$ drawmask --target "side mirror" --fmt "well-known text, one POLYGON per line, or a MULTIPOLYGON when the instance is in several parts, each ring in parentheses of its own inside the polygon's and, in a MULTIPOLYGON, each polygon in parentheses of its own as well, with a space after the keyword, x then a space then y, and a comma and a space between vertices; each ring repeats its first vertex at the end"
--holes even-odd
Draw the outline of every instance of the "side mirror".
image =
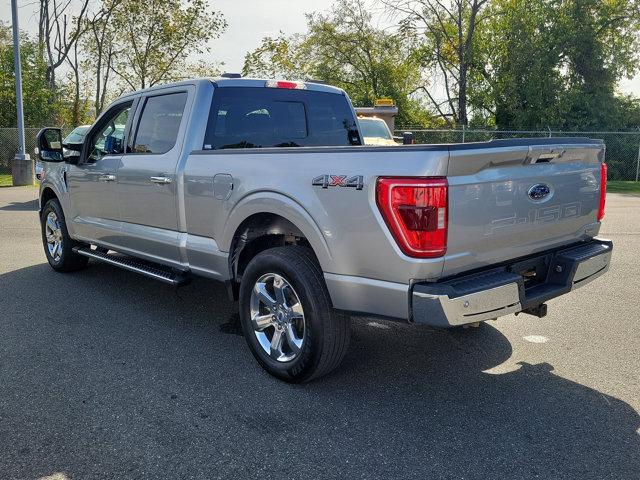
POLYGON ((403 132, 403 145, 410 145, 415 143, 415 140, 412 132, 403 132))
POLYGON ((67 144, 63 144, 64 149, 75 152, 81 152, 83 147, 83 143, 65 143, 67 144))
POLYGON ((63 161, 62 133, 60 128, 45 128, 40 130, 37 136, 37 156, 40 161, 47 162, 59 162, 63 161))
POLYGON ((69 164, 76 165, 78 164, 80 159, 81 153, 83 147, 83 143, 64 143, 63 146, 63 158, 64 162, 69 164))

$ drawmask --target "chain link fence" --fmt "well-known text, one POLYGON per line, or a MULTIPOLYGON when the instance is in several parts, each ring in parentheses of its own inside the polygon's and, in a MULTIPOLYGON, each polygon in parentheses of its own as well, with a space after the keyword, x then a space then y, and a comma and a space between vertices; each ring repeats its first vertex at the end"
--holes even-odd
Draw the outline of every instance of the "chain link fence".
POLYGON ((425 144, 454 143, 477 142, 495 139, 552 137, 585 137, 604 140, 606 147, 606 161, 608 165, 608 179, 613 180, 625 180, 638 181, 640 172, 640 131, 629 132, 625 131, 586 131, 530 130, 453 129, 426 129, 408 126, 396 129, 395 134, 401 136, 403 132, 413 132, 416 143, 425 144))
MULTIPOLYGON (((606 147, 606 157, 608 165, 609 179, 614 180, 639 180, 640 168, 640 132, 624 132, 594 131, 574 132, 547 130, 500 130, 478 129, 438 129, 428 130, 418 127, 404 127, 396 130, 396 135, 402 135, 402 132, 411 131, 417 143, 435 144, 444 143, 459 143, 485 141, 493 139, 553 137, 566 137, 573 136, 594 138, 604 140, 606 147)), ((0 174, 11 174, 11 162, 18 149, 18 134, 16 128, 0 128, 0 174)), ((26 152, 32 155, 39 128, 25 128, 26 152)), ((63 128, 64 137, 70 132, 72 127, 63 128)))
MULTIPOLYGON (((0 128, 0 175, 5 174, 11 174, 11 166, 12 160, 17 152, 19 147, 18 132, 17 128, 0 128)), ((26 153, 30 155, 33 160, 34 158, 33 152, 36 145, 36 136, 41 128, 25 128, 25 139, 26 153)), ((73 127, 62 128, 63 136, 68 135, 73 129, 73 127)))

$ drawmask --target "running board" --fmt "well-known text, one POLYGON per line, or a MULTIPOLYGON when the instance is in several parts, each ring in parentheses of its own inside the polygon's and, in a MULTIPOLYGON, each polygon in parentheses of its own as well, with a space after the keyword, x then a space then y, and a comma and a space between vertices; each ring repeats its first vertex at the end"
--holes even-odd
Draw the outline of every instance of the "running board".
POLYGON ((78 254, 143 275, 174 286, 181 286, 189 283, 191 279, 189 272, 180 272, 160 265, 147 262, 134 258, 93 250, 89 247, 74 247, 73 251, 78 254))

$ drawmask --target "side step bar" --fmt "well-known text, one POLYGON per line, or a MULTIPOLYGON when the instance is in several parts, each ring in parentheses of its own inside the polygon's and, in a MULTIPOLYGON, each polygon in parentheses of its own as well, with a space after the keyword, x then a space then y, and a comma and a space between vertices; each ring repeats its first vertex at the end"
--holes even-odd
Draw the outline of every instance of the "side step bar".
POLYGON ((97 250, 93 250, 89 247, 74 247, 73 251, 78 254, 143 275, 174 286, 181 286, 187 284, 191 281, 191 275, 187 272, 178 272, 170 268, 133 258, 124 256, 111 254, 97 250))

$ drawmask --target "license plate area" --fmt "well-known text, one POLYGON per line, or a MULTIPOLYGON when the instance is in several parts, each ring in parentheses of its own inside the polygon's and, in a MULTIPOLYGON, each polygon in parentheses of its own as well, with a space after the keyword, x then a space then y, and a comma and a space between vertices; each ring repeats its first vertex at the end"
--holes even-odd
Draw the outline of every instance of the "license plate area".
POLYGON ((549 271, 553 257, 552 253, 540 256, 532 258, 510 265, 507 270, 522 277, 525 292, 539 285, 546 283, 549 277, 549 271))

